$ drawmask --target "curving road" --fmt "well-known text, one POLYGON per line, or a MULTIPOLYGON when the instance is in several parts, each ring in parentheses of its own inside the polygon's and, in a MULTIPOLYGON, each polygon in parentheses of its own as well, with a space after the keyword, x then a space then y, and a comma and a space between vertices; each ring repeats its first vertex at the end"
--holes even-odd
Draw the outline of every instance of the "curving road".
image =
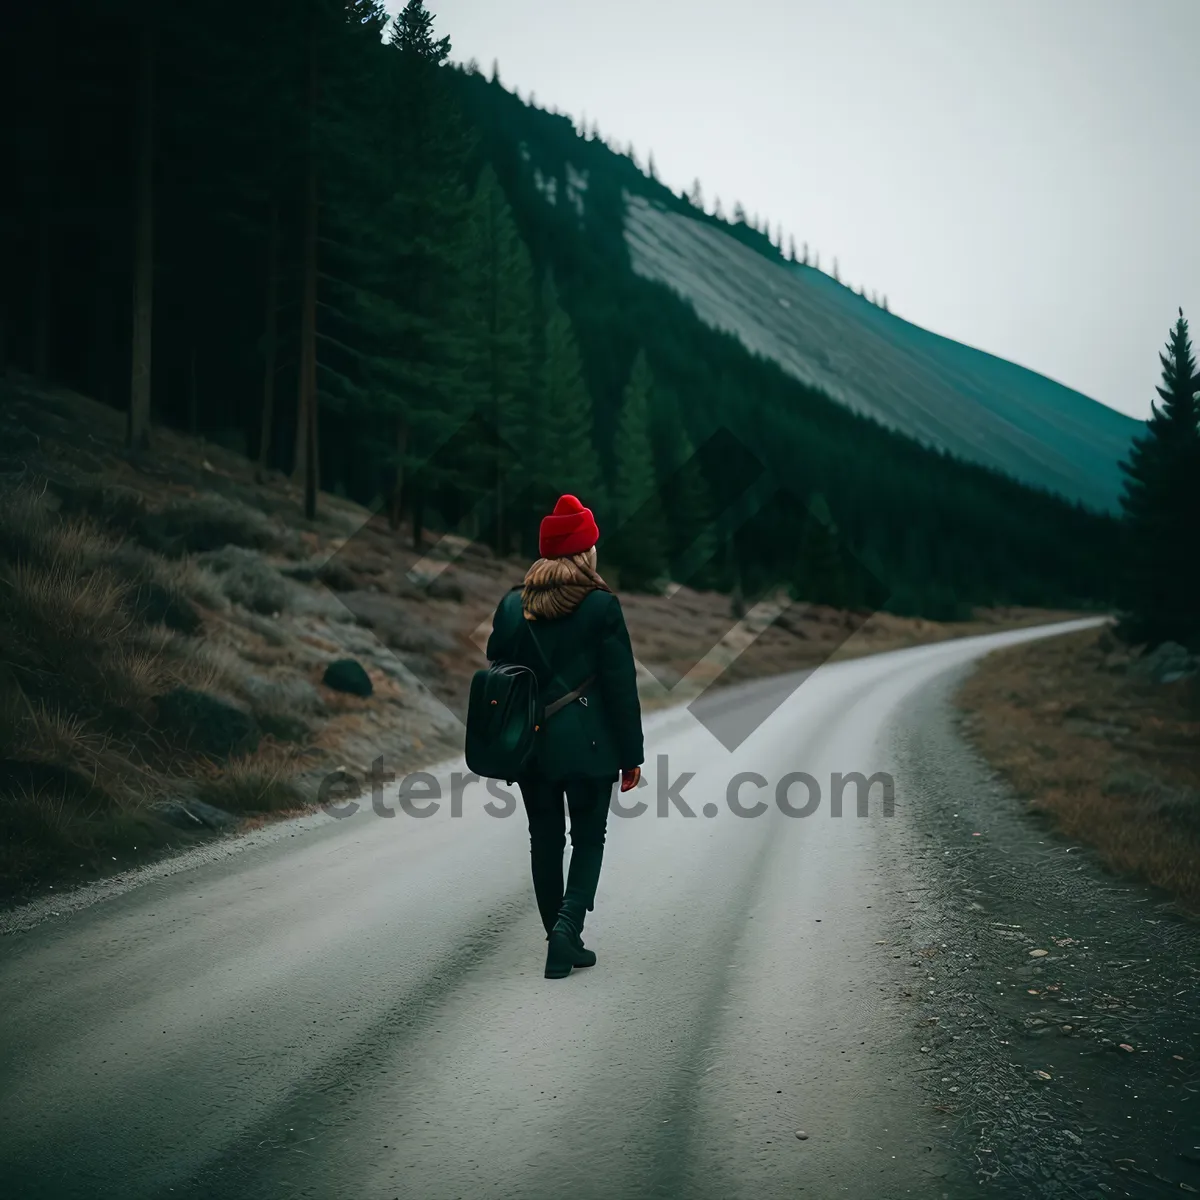
MULTIPOLYGON (((353 817, 286 824, 240 853, 173 874, 0 939, 0 1177, 12 1197, 394 1197, 442 1200, 459 1197, 740 1197, 957 1195, 957 1174, 913 1067, 913 1032, 898 1003, 886 943, 897 913, 892 869, 906 842, 898 833, 921 798, 921 778, 896 774, 894 816, 884 816, 877 784, 866 819, 856 816, 854 787, 847 788, 842 819, 830 818, 831 774, 894 769, 891 744, 917 690, 993 648, 1090 624, 1078 622, 911 649, 821 668, 788 696, 796 679, 775 679, 719 693, 703 713, 721 740, 681 708, 648 719, 645 813, 610 819, 609 855, 587 937, 601 961, 557 983, 541 978, 543 944, 527 876, 524 818, 488 815, 482 785, 467 786, 459 817, 452 814, 451 763, 435 769, 443 797, 436 814, 381 818, 367 805, 353 817), (823 791, 812 816, 788 815, 776 801, 781 779, 804 771, 823 791), (729 782, 746 771, 738 802, 764 809, 752 818, 731 811, 729 782)), ((796 782, 783 799, 797 810, 809 792, 796 782)), ((394 785, 381 798, 396 810, 394 785)))

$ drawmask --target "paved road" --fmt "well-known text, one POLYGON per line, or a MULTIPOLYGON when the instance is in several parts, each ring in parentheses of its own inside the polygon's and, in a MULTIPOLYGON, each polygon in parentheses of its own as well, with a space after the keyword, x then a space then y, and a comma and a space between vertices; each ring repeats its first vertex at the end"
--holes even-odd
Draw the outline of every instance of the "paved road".
MULTIPOLYGON (((1075 623, 918 648, 822 668, 790 695, 778 679, 721 694, 705 713, 751 734, 731 753, 685 709, 648 720, 647 812, 610 821, 609 856, 587 935, 601 962, 560 982, 542 979, 543 944, 527 876, 524 819, 488 816, 482 785, 471 785, 453 816, 449 765, 437 771, 444 800, 433 816, 380 818, 368 804, 352 818, 282 829, 271 843, 167 877, 0 941, 0 1171, 7 1194, 22 1197, 333 1197, 376 1198, 727 1197, 957 1195, 936 1122, 915 1078, 911 1040, 880 950, 895 914, 889 866, 905 840, 893 835, 920 798, 920 778, 895 777, 895 816, 884 816, 877 784, 868 818, 857 818, 852 786, 840 821, 830 817, 831 773, 888 771, 890 735, 917 689, 994 647, 1079 626, 1075 623), (813 816, 787 815, 775 801, 780 780, 798 770, 812 774, 823 792, 813 816), (752 819, 731 811, 728 784, 742 771, 762 777, 741 786, 741 804, 766 806, 752 819), (693 817, 668 799, 672 783, 693 817)), ((808 789, 796 783, 785 799, 799 809, 808 789)))

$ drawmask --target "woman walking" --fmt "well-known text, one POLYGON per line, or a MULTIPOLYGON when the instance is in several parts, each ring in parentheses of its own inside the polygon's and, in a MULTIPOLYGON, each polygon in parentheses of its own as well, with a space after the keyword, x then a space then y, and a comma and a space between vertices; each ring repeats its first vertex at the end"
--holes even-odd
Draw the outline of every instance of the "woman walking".
POLYGON ((644 752, 633 654, 620 603, 596 570, 596 543, 600 535, 592 513, 574 495, 563 495, 539 527, 539 558, 527 571, 523 584, 506 595, 497 608, 486 652, 489 660, 521 664, 534 671, 547 704, 569 695, 577 696, 549 716, 538 731, 533 759, 524 776, 517 779, 529 821, 532 874, 536 900, 548 939, 546 978, 562 978, 574 968, 594 965, 597 956, 581 942, 585 915, 593 908, 600 873, 612 784, 620 775, 622 792, 637 786, 644 752), (570 814, 571 857, 564 888, 563 863, 565 836, 564 798, 570 814))

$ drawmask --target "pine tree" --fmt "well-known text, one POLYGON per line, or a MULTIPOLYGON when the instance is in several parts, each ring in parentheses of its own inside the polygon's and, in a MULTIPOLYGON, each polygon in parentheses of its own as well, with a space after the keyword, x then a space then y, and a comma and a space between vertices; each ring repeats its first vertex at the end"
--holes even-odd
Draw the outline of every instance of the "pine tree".
POLYGON ((693 182, 691 189, 686 198, 693 207, 699 210, 703 211, 704 207, 703 193, 700 179, 696 178, 693 182))
MULTIPOLYGON (((433 451, 467 421, 478 400, 476 382, 464 368, 472 336, 470 308, 463 294, 469 253, 468 199, 461 176, 470 147, 460 116, 449 95, 442 66, 451 51, 449 38, 434 36, 432 16, 420 0, 409 0, 394 22, 391 34, 391 126, 388 159, 393 171, 388 197, 370 223, 378 239, 363 267, 367 288, 360 288, 360 299, 373 317, 377 341, 370 401, 376 425, 392 428, 387 458, 393 468, 387 508, 390 524, 397 528, 407 507, 411 514, 414 543, 421 541, 425 504, 433 488, 449 486, 444 467, 433 468, 433 451)), ((470 471, 462 470, 463 483, 470 482, 470 471)))
POLYGON ((793 594, 796 599, 842 607, 848 603, 848 586, 846 566, 839 542, 837 530, 824 497, 818 494, 810 502, 801 534, 793 578, 793 594))
POLYGON ((531 256, 517 229, 510 205, 490 163, 482 169, 472 200, 470 267, 468 277, 469 301, 477 331, 473 359, 480 377, 482 403, 490 426, 498 439, 498 460, 484 466, 494 478, 495 546, 502 555, 509 549, 509 522, 514 508, 512 490, 524 477, 522 450, 531 434, 534 401, 533 338, 538 309, 531 256))
POLYGON ((839 266, 836 256, 833 260, 832 273, 833 280, 840 282, 839 266))
POLYGON ((562 306, 552 279, 546 278, 540 300, 544 324, 540 385, 535 409, 536 423, 527 439, 532 480, 538 493, 531 498, 536 511, 546 512, 561 493, 573 493, 591 507, 598 507, 594 500, 600 493, 601 477, 596 450, 592 400, 585 382, 579 346, 570 318, 562 306))
POLYGON ((634 362, 618 419, 616 442, 616 472, 613 491, 613 505, 616 529, 612 542, 612 553, 619 566, 622 586, 636 590, 652 588, 666 572, 665 527, 650 434, 650 404, 654 381, 644 352, 639 352, 634 362))
POLYGON ((1126 477, 1122 500, 1126 529, 1125 602, 1131 615, 1124 628, 1133 639, 1154 642, 1170 639, 1200 647, 1200 575, 1194 550, 1200 525, 1200 409, 1196 400, 1200 385, 1186 321, 1181 310, 1161 356, 1162 382, 1156 389, 1162 405, 1153 404, 1145 435, 1137 440, 1122 467, 1126 477))
POLYGON ((718 535, 714 520, 712 496, 693 442, 681 426, 676 433, 676 442, 669 471, 663 473, 667 485, 662 489, 663 502, 669 515, 667 549, 673 577, 695 588, 715 587, 716 555, 718 548, 718 535))
MULTIPOLYGON (((445 62, 450 54, 451 46, 450 37, 435 38, 433 32, 433 16, 425 7, 423 0, 408 0, 404 7, 396 17, 390 36, 390 43, 407 56, 410 62, 439 65, 445 62)), ((498 67, 494 65, 493 78, 498 80, 498 67)))
POLYGON ((267 255, 264 296, 263 373, 257 477, 262 482, 270 465, 274 428, 274 402, 277 368, 278 334, 280 237, 279 232, 279 204, 273 200, 269 206, 267 255))
MULTIPOLYGON (((152 328, 154 264, 153 218, 154 214, 155 82, 156 37, 149 9, 143 19, 139 55, 139 80, 137 105, 136 202, 133 279, 134 285, 131 394, 127 426, 127 443, 138 451, 148 448, 150 439, 152 328)), ((45 353, 43 348, 38 367, 45 372, 45 353)))
POLYGON ((318 240, 319 218, 317 113, 319 78, 317 12, 310 8, 307 25, 306 122, 308 131, 304 170, 303 230, 301 255, 302 283, 300 359, 298 368, 295 443, 293 476, 302 486, 305 517, 311 521, 315 516, 319 481, 318 413, 317 350, 318 262, 318 240))
POLYGON ((788 248, 788 257, 789 261, 794 263, 797 261, 796 246, 794 236, 789 235, 788 248))

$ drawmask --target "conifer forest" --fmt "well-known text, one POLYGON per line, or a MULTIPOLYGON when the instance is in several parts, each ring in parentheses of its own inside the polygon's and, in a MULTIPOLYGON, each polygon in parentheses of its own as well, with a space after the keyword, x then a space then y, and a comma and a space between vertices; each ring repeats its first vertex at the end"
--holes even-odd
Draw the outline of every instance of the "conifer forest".
MULTIPOLYGON (((310 512, 323 489, 378 507, 406 539, 455 528, 506 552, 531 550, 538 517, 563 490, 585 497, 610 535, 600 552, 628 588, 670 577, 748 593, 786 581, 801 598, 947 619, 980 604, 1138 607, 1116 582, 1123 521, 928 448, 852 413, 701 322, 683 300, 632 272, 622 232, 626 192, 721 225, 761 253, 803 261, 767 224, 702 211, 699 183, 677 195, 635 159, 564 115, 540 109, 507 88, 502 66, 451 63, 453 29, 441 29, 419 0, 391 18, 376 0, 110 2, 64 4, 25 6, 5 18, 8 185, 0 196, 0 357, 7 366, 88 394, 127 414, 130 452, 153 457, 156 427, 198 432, 302 483, 310 512), (771 488, 750 518, 725 528, 721 518, 765 469, 771 488)), ((1173 334, 1175 422, 1195 428, 1184 325, 1173 334)), ((1130 471, 1135 518, 1154 524, 1153 448, 1139 451, 1130 471)), ((1195 514, 1195 470, 1168 503, 1195 514)))

